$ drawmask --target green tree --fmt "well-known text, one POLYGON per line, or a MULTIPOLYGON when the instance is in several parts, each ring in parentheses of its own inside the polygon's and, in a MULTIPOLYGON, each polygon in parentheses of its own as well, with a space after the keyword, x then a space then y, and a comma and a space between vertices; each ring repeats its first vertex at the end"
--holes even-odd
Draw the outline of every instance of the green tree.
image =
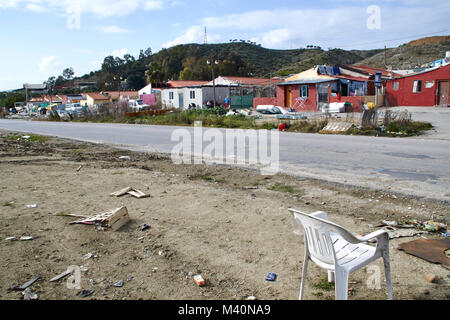
POLYGON ((74 76, 75 73, 73 68, 68 68, 64 69, 62 73, 62 78, 63 76, 64 80, 71 80, 74 76))
POLYGON ((148 69, 145 73, 147 80, 148 83, 162 82, 164 79, 164 73, 162 69, 161 65, 156 62, 152 62, 149 66, 148 64, 148 69))
POLYGON ((194 73, 192 69, 190 67, 186 67, 181 71, 180 76, 180 80, 193 80, 194 73))

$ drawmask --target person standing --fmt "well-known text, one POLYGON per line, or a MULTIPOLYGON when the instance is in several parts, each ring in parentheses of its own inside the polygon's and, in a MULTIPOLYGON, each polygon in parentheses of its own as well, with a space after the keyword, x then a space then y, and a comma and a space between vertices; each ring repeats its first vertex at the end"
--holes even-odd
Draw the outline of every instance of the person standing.
POLYGON ((226 97, 224 103, 225 101, 225 109, 228 109, 230 106, 230 100, 228 96, 226 97))

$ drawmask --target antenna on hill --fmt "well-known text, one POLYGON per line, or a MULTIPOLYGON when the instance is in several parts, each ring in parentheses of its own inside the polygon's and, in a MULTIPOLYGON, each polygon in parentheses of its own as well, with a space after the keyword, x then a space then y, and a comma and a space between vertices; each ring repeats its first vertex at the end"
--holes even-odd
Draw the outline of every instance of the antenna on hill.
POLYGON ((207 33, 207 29, 205 25, 204 34, 204 43, 205 45, 208 44, 207 33))

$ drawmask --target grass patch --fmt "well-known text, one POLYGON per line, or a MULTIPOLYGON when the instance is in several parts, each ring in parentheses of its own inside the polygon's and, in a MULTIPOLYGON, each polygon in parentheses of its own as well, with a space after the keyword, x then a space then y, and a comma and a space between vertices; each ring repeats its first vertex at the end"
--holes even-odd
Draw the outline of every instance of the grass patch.
POLYGON ((65 212, 60 212, 55 215, 57 216, 67 216, 69 215, 65 212))
POLYGON ((328 282, 328 278, 324 278, 315 283, 313 285, 314 288, 317 289, 325 291, 331 291, 335 289, 335 283, 332 283, 328 282))
POLYGON ((308 121, 304 120, 298 121, 292 124, 288 124, 286 131, 291 132, 312 133, 318 133, 327 126, 328 122, 328 120, 324 119, 325 120, 315 121, 308 121))
POLYGON ((19 140, 24 141, 39 142, 43 143, 47 141, 50 138, 46 136, 37 135, 33 134, 11 134, 6 137, 9 140, 15 140, 15 141, 19 140), (29 136, 31 138, 26 139, 22 138, 25 136, 29 136))
POLYGON ((12 202, 4 202, 3 205, 5 207, 13 207, 14 206, 12 202))
POLYGON ((278 183, 274 183, 276 184, 269 188, 269 190, 276 191, 293 194, 298 193, 301 191, 297 189, 294 186, 286 185, 278 183))
POLYGON ((207 176, 202 176, 201 179, 208 182, 220 183, 224 183, 227 181, 223 178, 216 178, 211 176, 205 175, 207 176))
POLYGON ((386 129, 387 133, 392 133, 405 135, 409 136, 418 135, 433 128, 432 124, 427 122, 413 121, 391 121, 386 129))

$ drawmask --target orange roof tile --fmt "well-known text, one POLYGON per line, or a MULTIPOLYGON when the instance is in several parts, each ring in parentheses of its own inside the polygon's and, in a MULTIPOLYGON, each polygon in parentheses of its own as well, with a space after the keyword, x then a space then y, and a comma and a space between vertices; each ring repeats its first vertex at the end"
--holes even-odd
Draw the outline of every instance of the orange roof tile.
POLYGON ((88 96, 95 100, 109 100, 109 97, 106 96, 100 93, 83 93, 84 96, 88 96))
POLYGON ((186 87, 195 86, 201 86, 206 84, 208 82, 202 81, 188 81, 176 80, 172 80, 167 83, 171 86, 169 87, 176 88, 186 87))

